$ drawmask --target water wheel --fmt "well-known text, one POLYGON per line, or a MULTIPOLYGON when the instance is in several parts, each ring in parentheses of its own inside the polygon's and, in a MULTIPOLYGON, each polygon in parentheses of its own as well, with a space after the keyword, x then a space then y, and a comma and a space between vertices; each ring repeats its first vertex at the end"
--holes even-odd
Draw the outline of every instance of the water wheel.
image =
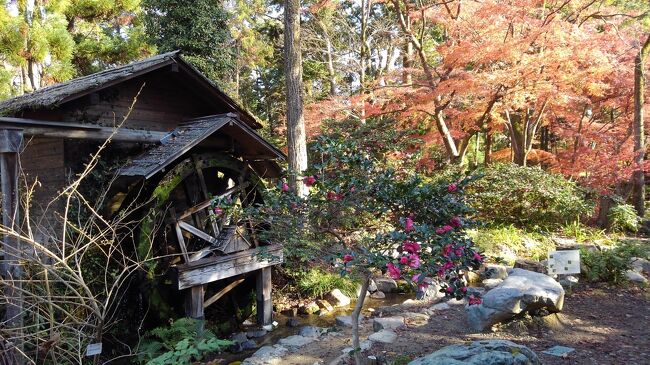
MULTIPOLYGON (((216 153, 191 155, 174 166, 149 187, 151 201, 150 208, 140 225, 138 254, 164 258, 149 269, 140 291, 149 312, 159 319, 189 315, 185 295, 175 288, 176 283, 171 268, 176 265, 216 256, 221 256, 255 247, 259 244, 248 220, 237 214, 241 208, 260 201, 257 191, 261 182, 245 163, 228 155, 216 153)), ((204 285, 205 297, 211 299, 203 304, 206 308, 205 317, 223 323, 235 325, 250 315, 255 298, 254 293, 255 276, 238 276, 204 285)))

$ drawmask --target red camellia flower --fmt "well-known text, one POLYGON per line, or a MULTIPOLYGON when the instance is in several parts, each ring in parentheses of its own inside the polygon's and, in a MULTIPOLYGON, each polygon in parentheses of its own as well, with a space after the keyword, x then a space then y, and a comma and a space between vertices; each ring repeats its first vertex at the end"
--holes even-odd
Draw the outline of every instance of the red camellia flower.
POLYGON ((414 228, 414 226, 412 218, 408 217, 405 220, 405 228, 404 228, 407 233, 413 230, 414 228))
POLYGON ((454 262, 448 261, 442 266, 443 270, 448 270, 452 268, 453 268, 454 264, 452 263, 454 262))
POLYGON ((445 232, 445 233, 453 230, 453 227, 449 225, 446 225, 442 227, 445 232))
POLYGON ((449 286, 450 287, 447 287, 446 291, 449 293, 453 293, 454 290, 453 287, 449 286))
POLYGON ((478 252, 474 252, 473 258, 475 259, 473 260, 480 261, 478 262, 482 261, 483 258, 482 257, 478 252))
POLYGON ((409 261, 409 258, 405 256, 402 256, 400 259, 400 263, 404 265, 407 265, 409 261))
POLYGON ((457 184, 453 183, 448 185, 448 192, 455 192, 457 189, 457 184))
POLYGON ((467 291, 467 287, 463 286, 465 287, 461 287, 461 292, 466 293, 467 291))
POLYGON ((345 255, 344 255, 343 259, 344 263, 346 263, 350 262, 354 260, 354 258, 351 254, 347 254, 345 255))
POLYGON ((290 190, 289 186, 286 182, 282 184, 281 189, 282 192, 288 192, 290 190))
POLYGON ((397 280, 395 279, 399 279, 401 276, 401 270, 392 263, 388 263, 387 266, 388 273, 391 278, 397 280))
POLYGON ((421 248, 419 244, 416 242, 407 240, 405 241, 404 242, 403 247, 404 251, 405 251, 412 254, 419 252, 420 248, 421 248))
POLYGON ((409 261, 408 265, 412 268, 416 269, 417 268, 420 266, 420 259, 418 255, 417 254, 413 254, 408 257, 409 261))
POLYGON ((435 232, 437 233, 435 234, 442 235, 446 233, 446 232, 442 227, 441 228, 437 228, 435 232))
POLYGON ((461 219, 458 217, 456 216, 452 218, 451 219, 449 223, 452 227, 460 227, 461 225, 461 219))
POLYGON ((223 210, 219 207, 215 207, 214 209, 214 213, 217 215, 221 215, 223 212, 223 210))
POLYGON ((316 177, 314 176, 305 176, 303 179, 303 181, 306 186, 310 186, 314 184, 316 181, 316 177))
POLYGON ((452 251, 452 245, 448 244, 449 245, 445 245, 442 250, 442 256, 446 257, 450 257, 449 256, 452 251))
POLYGON ((339 194, 332 191, 329 191, 326 196, 327 200, 335 201, 339 201, 343 198, 342 194, 339 194))
POLYGON ((468 301, 469 305, 478 305, 482 303, 482 301, 479 297, 475 297, 473 294, 469 296, 468 301))
POLYGON ((460 256, 458 257, 462 256, 463 252, 462 248, 457 248, 455 251, 456 256, 460 256))

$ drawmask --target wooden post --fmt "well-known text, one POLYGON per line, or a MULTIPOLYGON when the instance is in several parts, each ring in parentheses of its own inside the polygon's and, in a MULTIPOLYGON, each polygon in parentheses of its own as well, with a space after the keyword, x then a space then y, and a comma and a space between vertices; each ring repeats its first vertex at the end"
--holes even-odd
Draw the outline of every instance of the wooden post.
POLYGON ((197 332, 200 338, 202 336, 204 328, 204 296, 205 294, 204 285, 200 285, 198 286, 194 286, 187 290, 187 300, 186 315, 191 318, 198 320, 197 327, 197 332))
MULTIPOLYGON (((0 129, 0 184, 2 191, 2 223, 7 229, 19 231, 18 188, 18 153, 22 144, 23 134, 22 129, 0 129)), ((21 335, 23 320, 21 285, 22 270, 21 266, 22 250, 20 240, 5 234, 3 238, 3 249, 4 257, 0 271, 3 278, 10 285, 5 285, 4 292, 7 301, 5 309, 5 323, 7 328, 13 332, 11 336, 17 339, 13 343, 18 350, 22 350, 21 335)), ((14 354, 15 359, 21 364, 25 362, 20 355, 14 354)))
POLYGON ((273 320, 272 313, 272 307, 271 290, 272 286, 271 279, 271 267, 261 268, 257 273, 256 284, 257 310, 257 319, 258 325, 266 325, 271 324, 273 320))

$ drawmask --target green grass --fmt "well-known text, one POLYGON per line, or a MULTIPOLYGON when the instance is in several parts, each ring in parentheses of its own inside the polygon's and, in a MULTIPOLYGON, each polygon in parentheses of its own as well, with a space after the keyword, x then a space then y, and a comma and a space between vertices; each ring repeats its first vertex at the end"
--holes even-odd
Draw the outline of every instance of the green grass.
POLYGON ((348 277, 342 277, 341 274, 328 272, 318 268, 314 268, 297 274, 297 286, 301 293, 311 297, 321 297, 334 289, 338 288, 345 294, 352 297, 356 297, 357 283, 348 277))
POLYGON ((548 235, 532 232, 527 232, 519 228, 512 226, 498 226, 494 227, 486 227, 467 231, 469 236, 473 239, 476 245, 488 256, 495 259, 500 258, 508 264, 513 264, 517 258, 526 258, 536 260, 541 260, 546 259, 548 251, 555 250, 555 245, 548 235))

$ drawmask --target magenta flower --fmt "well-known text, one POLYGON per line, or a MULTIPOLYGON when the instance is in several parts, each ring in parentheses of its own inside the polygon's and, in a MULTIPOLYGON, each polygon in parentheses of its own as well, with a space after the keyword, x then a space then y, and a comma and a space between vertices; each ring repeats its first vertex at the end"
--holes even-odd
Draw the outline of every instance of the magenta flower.
POLYGON ((407 240, 405 241, 404 242, 403 247, 404 251, 405 251, 412 254, 419 252, 420 248, 421 248, 419 244, 416 242, 407 240))
POLYGON ((449 261, 448 261, 443 265, 442 269, 446 271, 447 270, 452 269, 454 265, 453 262, 449 261))
POLYGON ((412 218, 408 217, 405 220, 405 228, 404 228, 407 233, 413 230, 414 228, 414 226, 412 218))
POLYGON ((316 181, 316 177, 314 176, 306 176, 303 178, 303 182, 306 186, 310 186, 313 185, 316 181))
POLYGON ((473 260, 479 261, 479 262, 483 260, 482 256, 477 252, 474 252, 473 258, 475 259, 473 260))
POLYGON ((394 279, 399 279, 401 276, 401 270, 392 263, 388 263, 387 266, 388 273, 391 278, 394 279))
POLYGON ((288 192, 290 190, 289 186, 286 182, 282 184, 281 189, 282 192, 288 192))
POLYGON ((442 227, 441 228, 437 228, 435 232, 436 232, 436 234, 440 235, 444 235, 446 232, 442 227))
POLYGON ((407 265, 409 262, 409 258, 405 256, 402 256, 400 259, 400 263, 403 265, 407 265))
POLYGON ((329 191, 327 194, 327 200, 334 201, 339 201, 343 199, 343 198, 342 194, 333 192, 334 191, 329 191))
POLYGON ((449 245, 445 245, 442 250, 442 256, 447 257, 451 254, 452 250, 452 245, 448 244, 449 245))
POLYGON ((459 217, 455 216, 456 217, 451 218, 449 224, 453 227, 460 227, 461 225, 461 219, 459 217))
POLYGON ((478 305, 482 303, 482 300, 478 297, 473 296, 475 295, 470 295, 468 299, 469 305, 478 305))
POLYGON ((460 256, 458 257, 462 256, 463 252, 462 248, 457 248, 455 251, 456 256, 460 256))
POLYGON ((457 184, 453 183, 448 185, 448 192, 454 192, 456 191, 458 187, 457 188, 457 184))
POLYGON ((462 288, 461 286, 461 291, 462 293, 466 293, 467 291, 467 287, 463 286, 462 288))
POLYGON ((214 210, 214 214, 219 215, 220 215, 224 212, 223 211, 220 207, 215 207, 214 210))
POLYGON ((413 254, 408 257, 409 261, 408 265, 412 268, 417 269, 420 265, 420 259, 418 255, 417 254, 413 254))
POLYGON ((344 255, 343 259, 344 263, 346 263, 350 262, 354 260, 354 258, 351 254, 347 254, 345 255, 344 255))
POLYGON ((450 287, 447 287, 446 291, 449 293, 453 293, 454 290, 453 287, 449 286, 450 287))
POLYGON ((453 227, 449 225, 446 225, 442 227, 445 232, 452 231, 453 229, 453 227))

